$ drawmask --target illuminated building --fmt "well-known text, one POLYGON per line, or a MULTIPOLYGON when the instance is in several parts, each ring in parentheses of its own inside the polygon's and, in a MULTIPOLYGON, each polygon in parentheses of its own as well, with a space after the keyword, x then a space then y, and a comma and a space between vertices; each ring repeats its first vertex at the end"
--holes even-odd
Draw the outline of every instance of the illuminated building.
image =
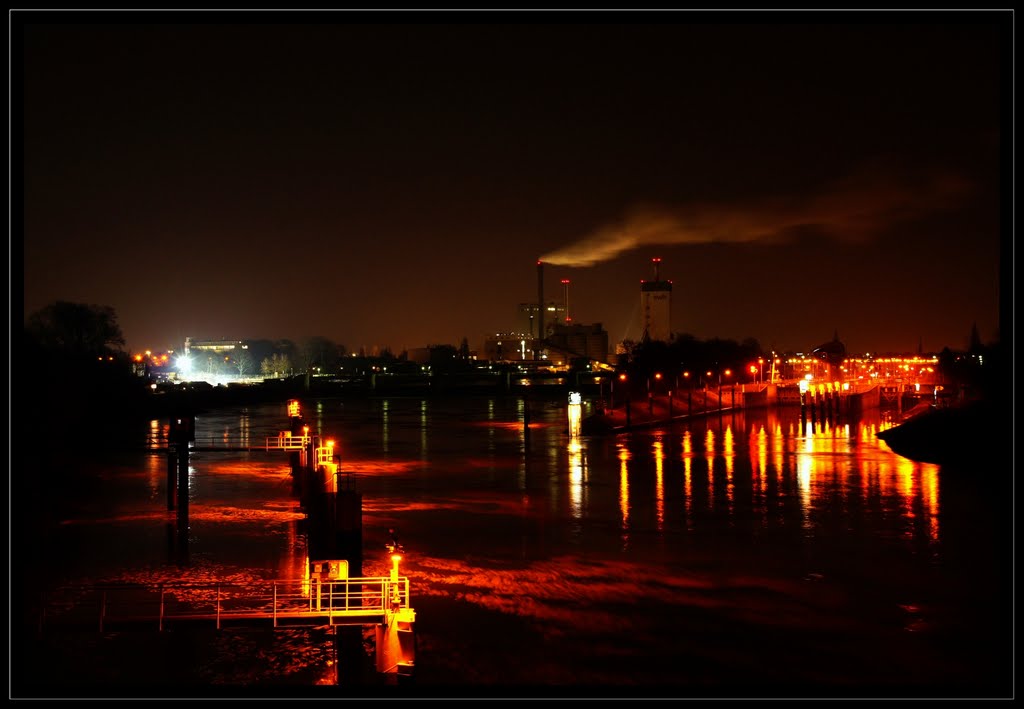
POLYGON ((643 329, 641 340, 648 340, 668 342, 671 340, 671 302, 672 282, 667 280, 660 280, 659 273, 661 258, 651 259, 655 266, 655 281, 641 281, 641 307, 643 319, 643 329))
POLYGON ((555 324, 549 340, 552 347, 577 357, 582 357, 601 362, 608 362, 608 333, 604 331, 600 323, 590 325, 576 324, 555 324))
MULTIPOLYGON (((537 317, 538 305, 536 301, 528 303, 520 303, 518 307, 519 314, 517 325, 520 332, 527 333, 532 337, 536 337, 537 325, 537 317)), ((554 301, 548 301, 545 308, 546 313, 544 320, 546 326, 543 337, 549 337, 555 324, 564 320, 565 314, 565 306, 554 301)))
POLYGON ((218 353, 218 354, 231 352, 236 349, 247 349, 248 345, 241 341, 233 340, 193 341, 191 337, 185 337, 184 353, 187 357, 194 351, 200 351, 218 353))

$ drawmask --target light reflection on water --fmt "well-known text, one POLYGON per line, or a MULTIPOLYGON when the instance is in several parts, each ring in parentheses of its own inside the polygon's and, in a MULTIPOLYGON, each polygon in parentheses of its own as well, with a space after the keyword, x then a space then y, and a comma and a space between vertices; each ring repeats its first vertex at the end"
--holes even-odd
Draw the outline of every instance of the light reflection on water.
MULTIPOLYGON (((562 404, 531 402, 531 433, 524 434, 522 399, 421 400, 396 398, 387 400, 323 401, 309 407, 317 433, 338 439, 342 469, 363 495, 364 575, 386 575, 388 566, 383 550, 388 528, 400 529, 420 637, 418 683, 442 685, 528 683, 702 686, 727 683, 736 674, 767 681, 781 671, 802 682, 841 686, 854 670, 868 683, 899 687, 910 675, 948 679, 972 673, 927 643, 915 645, 902 632, 948 633, 947 619, 956 615, 959 589, 943 588, 961 569, 944 560, 943 498, 939 466, 912 462, 893 454, 876 436, 888 424, 877 410, 858 421, 801 422, 797 411, 773 410, 702 419, 607 437, 570 437, 562 404)), ((136 487, 131 465, 107 473, 119 492, 92 518, 88 509, 66 526, 90 530, 89 542, 80 545, 79 574, 92 580, 184 575, 301 578, 308 563, 301 510, 292 496, 286 458, 255 452, 192 455, 188 556, 170 552, 162 529, 175 521, 166 508, 166 467, 159 455, 139 459, 145 487, 136 487), (111 544, 108 537, 137 533, 134 545, 111 544)), ((284 425, 285 413, 280 406, 260 406, 199 416, 196 435, 261 440, 284 425)))

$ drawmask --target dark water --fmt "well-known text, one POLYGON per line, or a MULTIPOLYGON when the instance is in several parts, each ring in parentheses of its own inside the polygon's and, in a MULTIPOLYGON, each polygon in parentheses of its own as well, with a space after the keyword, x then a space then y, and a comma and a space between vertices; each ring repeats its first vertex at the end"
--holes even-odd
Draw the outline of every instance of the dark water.
MULTIPOLYGON (((945 697, 1012 697, 1010 546, 1003 503, 982 480, 994 470, 948 470, 896 456, 875 434, 892 423, 887 412, 870 412, 857 421, 801 422, 798 409, 754 411, 599 438, 569 438, 563 402, 532 402, 530 434, 524 434, 522 402, 514 398, 304 400, 303 417, 315 432, 338 441, 343 470, 363 496, 364 576, 387 575, 387 529, 397 528, 406 552, 401 571, 411 579, 417 638, 416 679, 411 685, 346 690, 355 693, 468 697, 945 697)), ((161 456, 123 455, 114 460, 77 463, 92 483, 61 510, 57 530, 35 544, 40 584, 298 578, 308 561, 303 518, 282 453, 193 453, 187 545, 166 505, 166 462, 161 456)), ((18 669, 28 695, 122 696, 340 695, 329 630, 234 630, 184 632, 75 634, 29 643, 18 669)), ((197 418, 197 437, 258 443, 287 425, 285 407, 277 404, 206 413, 197 418)), ((167 421, 153 421, 154 432, 166 431, 167 421)))

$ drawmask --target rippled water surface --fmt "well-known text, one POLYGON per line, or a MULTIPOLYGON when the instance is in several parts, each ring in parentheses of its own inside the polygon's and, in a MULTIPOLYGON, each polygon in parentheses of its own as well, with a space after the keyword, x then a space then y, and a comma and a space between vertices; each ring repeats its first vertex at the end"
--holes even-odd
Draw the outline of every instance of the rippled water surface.
MULTIPOLYGON (((1009 545, 997 502, 978 479, 992 471, 952 471, 899 457, 875 436, 891 423, 888 413, 873 411, 854 421, 801 421, 798 409, 773 409, 704 418, 604 437, 569 437, 564 403, 532 401, 528 433, 519 398, 407 399, 303 400, 303 417, 314 433, 337 440, 343 478, 363 495, 364 575, 387 575, 387 529, 396 527, 406 552, 401 571, 411 579, 417 638, 416 679, 400 691, 427 696, 892 697, 1009 696, 1009 545)), ((126 454, 109 461, 78 462, 97 482, 68 508, 45 548, 54 554, 45 582, 85 583, 238 580, 300 577, 308 559, 302 508, 292 492, 289 464, 280 452, 192 453, 188 529, 167 509, 166 460, 158 455, 126 454)), ((81 634, 33 653, 32 670, 85 696, 132 687, 143 697, 169 685, 199 695, 219 689, 313 688, 339 693, 328 629, 81 634)), ((197 417, 196 439, 260 445, 287 425, 285 406, 277 404, 208 412, 197 417)), ((153 433, 165 433, 168 421, 153 421, 153 433)))

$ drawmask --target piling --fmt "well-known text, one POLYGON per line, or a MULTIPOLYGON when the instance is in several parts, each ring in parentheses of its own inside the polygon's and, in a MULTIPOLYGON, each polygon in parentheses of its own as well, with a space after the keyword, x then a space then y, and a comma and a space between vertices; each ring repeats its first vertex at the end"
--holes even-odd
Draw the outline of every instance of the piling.
POLYGON ((176 480, 177 472, 177 456, 173 446, 168 447, 167 462, 167 507, 168 511, 173 511, 176 506, 176 492, 177 484, 176 480))

